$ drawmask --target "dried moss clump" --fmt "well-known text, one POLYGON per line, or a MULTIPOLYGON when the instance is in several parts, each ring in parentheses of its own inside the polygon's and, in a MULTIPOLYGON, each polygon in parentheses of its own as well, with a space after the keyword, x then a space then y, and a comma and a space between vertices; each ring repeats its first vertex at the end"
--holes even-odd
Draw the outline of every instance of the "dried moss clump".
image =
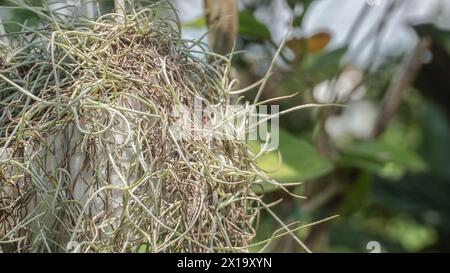
MULTIPOLYGON (((214 104, 229 105, 230 83, 227 76, 229 65, 225 59, 210 54, 206 63, 206 50, 193 54, 192 43, 180 39, 177 24, 165 11, 150 6, 119 20, 116 15, 106 15, 93 22, 85 20, 67 20, 67 24, 48 16, 48 21, 36 30, 25 28, 22 32, 9 35, 9 47, 3 46, 0 79, 0 246, 4 252, 59 252, 70 251, 93 252, 190 252, 245 251, 254 234, 253 224, 258 215, 258 196, 251 191, 252 184, 261 182, 261 173, 257 170, 247 146, 238 140, 199 139, 193 138, 177 139, 170 130, 172 106, 179 104, 191 106, 195 98, 214 104)), ((41 16, 45 22, 45 12, 41 16)))

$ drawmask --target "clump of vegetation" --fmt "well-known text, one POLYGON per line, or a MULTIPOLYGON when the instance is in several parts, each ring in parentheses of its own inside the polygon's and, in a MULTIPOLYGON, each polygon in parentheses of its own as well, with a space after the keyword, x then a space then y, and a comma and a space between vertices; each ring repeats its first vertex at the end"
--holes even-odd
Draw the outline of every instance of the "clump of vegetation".
POLYGON ((107 14, 94 21, 83 18, 61 18, 50 11, 36 10, 43 23, 34 29, 24 26, 22 31, 8 34, 8 44, 2 47, 0 94, 0 243, 4 252, 58 252, 74 250, 82 252, 188 252, 247 251, 262 204, 261 197, 254 192, 254 186, 270 179, 256 166, 253 154, 244 142, 237 140, 197 139, 188 137, 178 140, 170 130, 173 120, 170 115, 173 104, 191 105, 196 98, 208 103, 224 105, 223 112, 230 101, 230 92, 234 85, 228 76, 230 65, 227 59, 207 52, 202 45, 180 39, 178 24, 168 9, 155 4, 123 15, 107 14))

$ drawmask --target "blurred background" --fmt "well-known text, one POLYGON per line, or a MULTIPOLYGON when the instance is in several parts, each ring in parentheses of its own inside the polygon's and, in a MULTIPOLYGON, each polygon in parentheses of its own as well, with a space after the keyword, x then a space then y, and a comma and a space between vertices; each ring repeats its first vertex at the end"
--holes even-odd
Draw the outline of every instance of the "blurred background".
MULTIPOLYGON (((232 53, 233 66, 232 77, 238 79, 241 87, 249 86, 264 77, 272 64, 271 77, 260 96, 262 100, 299 93, 279 102, 281 110, 306 103, 343 104, 347 107, 326 107, 292 112, 281 117, 280 145, 279 150, 259 158, 259 165, 278 181, 285 183, 303 181, 300 186, 288 186, 292 192, 306 196, 308 199, 299 199, 269 186, 265 188, 267 203, 283 201, 273 208, 277 215, 287 224, 299 220, 305 225, 335 215, 340 217, 300 229, 297 236, 314 252, 450 252, 450 1, 444 0, 230 0, 172 0, 173 5, 179 10, 183 39, 201 39, 215 51, 222 54, 232 53)), ((70 5, 64 12, 80 13, 93 17, 114 10, 114 1, 49 1, 27 0, 35 6, 46 4, 56 9, 70 5)), ((37 24, 33 12, 18 9, 15 2, 1 0, 0 17, 4 27, 3 32, 21 31, 18 22, 28 25, 37 24)), ((300 253, 303 249, 291 236, 282 236, 272 241, 263 251, 300 253)), ((255 242, 271 237, 273 232, 281 227, 274 217, 264 212, 258 222, 258 234, 255 242)), ((257 90, 245 94, 246 99, 252 102, 257 90)), ((260 244, 252 250, 262 250, 260 244)))

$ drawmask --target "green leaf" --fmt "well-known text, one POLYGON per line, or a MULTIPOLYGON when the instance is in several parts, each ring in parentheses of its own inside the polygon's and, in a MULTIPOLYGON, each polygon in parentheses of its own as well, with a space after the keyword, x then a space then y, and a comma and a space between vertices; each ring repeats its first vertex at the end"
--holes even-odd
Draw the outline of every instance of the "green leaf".
POLYGON ((450 179, 450 170, 448 166, 450 146, 450 124, 445 112, 440 107, 433 103, 428 102, 425 104, 422 125, 424 130, 422 146, 420 151, 426 162, 429 164, 430 172, 441 177, 445 180, 450 179))
POLYGON ((433 40, 445 43, 449 43, 450 41, 450 31, 448 30, 441 29, 435 26, 434 24, 427 23, 425 24, 421 24, 413 26, 413 28, 417 34, 421 37, 430 36, 433 40))
POLYGON ((256 19, 250 11, 246 10, 239 12, 239 34, 245 36, 267 40, 271 39, 271 34, 268 28, 262 23, 256 19))
POLYGON ((188 22, 185 23, 181 26, 188 28, 197 28, 206 27, 206 18, 203 16, 202 16, 198 18, 188 22))
MULTIPOLYGON (((256 161, 259 167, 267 172, 270 177, 280 182, 295 182, 313 179, 324 175, 331 171, 333 167, 332 163, 318 153, 314 146, 303 140, 284 131, 280 130, 280 142, 279 151, 273 151, 262 156, 256 161), (281 165, 279 161, 278 152, 281 157, 281 165)), ((255 152, 259 152, 260 146, 252 144, 255 152)))
POLYGON ((314 53, 322 51, 329 43, 331 39, 331 34, 324 32, 319 32, 307 38, 298 38, 292 39, 286 42, 285 46, 291 49, 296 56, 302 56, 306 53, 314 53))
POLYGON ((340 215, 350 215, 355 212, 361 209, 365 202, 368 198, 371 192, 373 179, 371 173, 367 172, 361 172, 358 176, 355 182, 346 193, 344 201, 340 204, 340 215))
POLYGON ((422 171, 426 169, 427 165, 417 153, 399 145, 395 146, 387 143, 372 141, 373 142, 358 143, 351 145, 344 149, 342 157, 338 161, 339 164, 343 166, 349 166, 358 167, 369 171, 381 173, 388 176, 393 175, 391 176, 396 176, 398 172, 398 167, 413 171, 422 171))

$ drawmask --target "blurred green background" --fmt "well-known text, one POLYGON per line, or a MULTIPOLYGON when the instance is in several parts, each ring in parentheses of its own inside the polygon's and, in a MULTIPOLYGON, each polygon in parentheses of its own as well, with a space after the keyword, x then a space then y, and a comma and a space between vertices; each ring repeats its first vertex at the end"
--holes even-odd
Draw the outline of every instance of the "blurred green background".
MULTIPOLYGON (((290 191, 309 197, 300 200, 282 191, 267 186, 266 203, 284 200, 273 209, 286 224, 300 220, 302 225, 335 215, 340 216, 329 221, 299 229, 297 234, 313 252, 369 252, 373 249, 368 242, 376 241, 384 252, 450 252, 450 72, 450 10, 448 1, 416 1, 350 0, 331 1, 292 0, 192 1, 171 1, 179 10, 183 27, 183 36, 188 39, 201 37, 209 28, 209 35, 203 38, 215 51, 226 54, 234 47, 232 76, 239 79, 242 88, 258 81, 265 73, 284 38, 284 46, 274 64, 271 78, 263 91, 262 100, 292 94, 299 91, 298 95, 280 102, 281 111, 305 103, 340 103, 348 107, 329 107, 292 112, 281 117, 280 149, 261 158, 258 164, 280 182, 304 182, 299 186, 289 186, 290 191), (428 8, 426 14, 416 15, 424 7, 428 8), (216 14, 207 13, 208 8, 220 11, 216 14), (279 165, 279 153, 282 159, 279 165)), ((39 23, 33 12, 14 8, 14 1, 0 1, 0 14, 6 32, 20 31, 20 26, 16 22, 32 25, 39 23)), ((258 223, 258 235, 254 242, 266 239, 282 226, 268 213, 264 211, 258 223)), ((268 244, 264 251, 287 252, 304 251, 290 236, 283 236, 268 244)), ((88 14, 80 1, 52 1, 51 6, 73 5, 64 12, 88 14)), ((92 15, 113 11, 113 1, 94 1, 92 15)), ((31 0, 27 3, 39 6, 43 1, 31 0)), ((245 98, 252 100, 256 92, 250 92, 245 98)), ((254 246, 255 251, 261 250, 261 246, 254 246)))

